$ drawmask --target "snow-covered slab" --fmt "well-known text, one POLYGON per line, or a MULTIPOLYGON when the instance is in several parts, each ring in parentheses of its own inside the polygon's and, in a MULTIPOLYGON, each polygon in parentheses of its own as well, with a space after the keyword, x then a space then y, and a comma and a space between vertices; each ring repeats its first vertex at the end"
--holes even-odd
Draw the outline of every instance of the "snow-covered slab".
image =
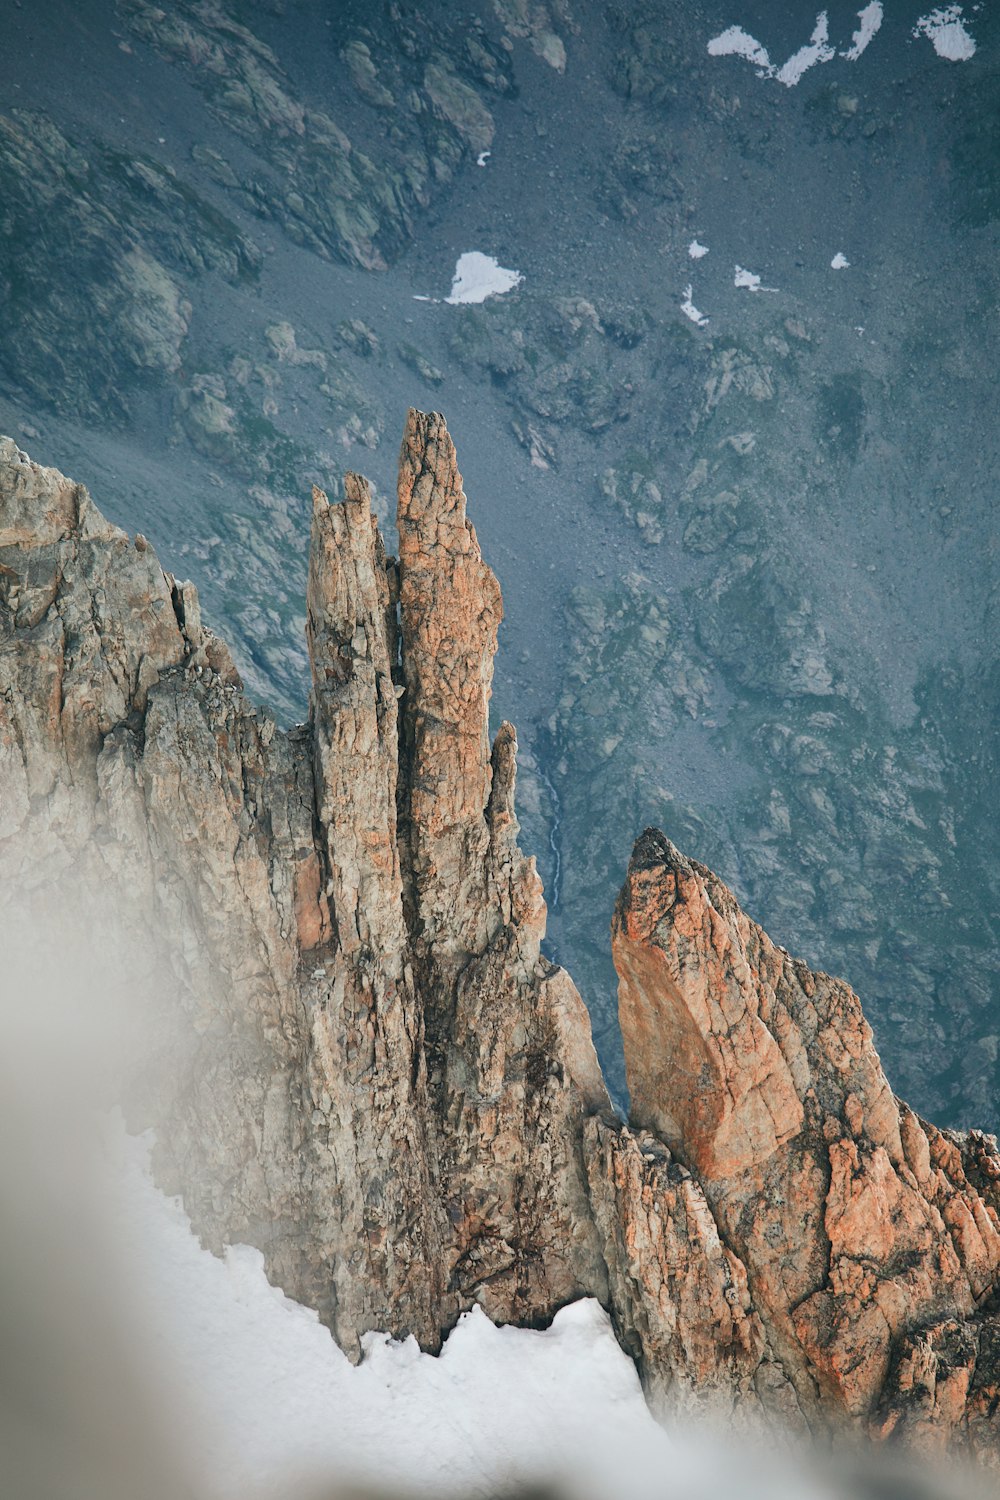
POLYGON ((707 50, 712 57, 733 56, 742 57, 758 69, 758 76, 774 76, 776 71, 772 65, 767 50, 741 27, 734 25, 708 41, 707 50))
POLYGON ((734 286, 754 292, 776 292, 778 288, 763 286, 760 275, 749 270, 737 264, 734 268, 734 286))
POLYGON ((835 55, 835 49, 829 45, 829 31, 827 11, 819 14, 808 44, 796 51, 776 73, 777 80, 789 88, 795 86, 807 70, 818 64, 829 62, 835 55))
POLYGON ((524 276, 518 271, 502 267, 495 258, 478 251, 465 252, 457 259, 451 290, 445 301, 452 305, 481 303, 491 297, 505 294, 523 282, 524 276))
POLYGON ((754 37, 737 25, 731 26, 708 42, 707 49, 711 56, 740 56, 756 68, 758 77, 775 79, 788 87, 795 86, 807 70, 818 64, 828 62, 836 56, 836 49, 830 45, 828 14, 824 10, 818 14, 809 42, 792 54, 780 68, 772 63, 768 50, 754 37))
POLYGON ((851 46, 840 53, 841 58, 851 61, 857 61, 870 43, 872 39, 881 27, 883 20, 883 6, 880 0, 874 0, 858 13, 859 27, 853 34, 851 46))
MULTIPOLYGON (((732 25, 707 41, 708 54, 715 57, 735 56, 743 59, 756 69, 758 77, 775 80, 788 87, 795 87, 809 69, 838 57, 849 62, 858 61, 881 28, 884 17, 884 7, 880 0, 872 0, 857 12, 858 25, 853 33, 850 44, 839 51, 830 41, 828 11, 817 13, 816 21, 809 41, 797 50, 780 67, 774 64, 766 47, 740 25, 732 25)), ((975 54, 976 44, 963 19, 963 5, 949 4, 934 9, 919 18, 912 32, 913 37, 925 36, 930 40, 939 56, 951 61, 967 61, 975 54)))

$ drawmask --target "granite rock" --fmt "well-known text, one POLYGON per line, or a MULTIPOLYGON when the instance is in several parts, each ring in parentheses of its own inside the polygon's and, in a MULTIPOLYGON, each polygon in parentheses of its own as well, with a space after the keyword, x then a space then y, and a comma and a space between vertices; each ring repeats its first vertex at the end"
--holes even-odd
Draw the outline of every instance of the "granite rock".
POLYGON ((793 1409, 811 1430, 849 1425, 882 1437, 908 1433, 925 1445, 948 1443, 996 1459, 995 1296, 1000 1265, 1000 1155, 993 1137, 942 1132, 917 1117, 890 1089, 857 997, 844 982, 814 972, 773 944, 711 872, 680 854, 662 833, 648 829, 636 846, 612 926, 633 1120, 670 1148, 642 1149, 643 1136, 604 1145, 603 1222, 632 1252, 632 1265, 612 1247, 612 1298, 624 1327, 645 1328, 643 1359, 662 1349, 653 1379, 662 1386, 665 1362, 682 1385, 704 1389, 724 1388, 731 1403, 753 1398, 786 1420, 793 1409), (633 1249, 655 1218, 670 1226, 657 1247, 664 1267, 633 1249), (674 1330, 682 1317, 689 1321, 679 1345, 674 1330), (679 1266, 686 1298, 675 1288, 679 1266))
MULTIPOLYGON (((719 879, 651 828, 637 842, 612 922, 631 1121, 613 1112, 593 1048, 587 1011, 569 975, 541 954, 547 912, 534 860, 521 853, 515 805, 517 734, 505 721, 490 741, 489 708, 502 597, 470 523, 453 445, 442 416, 410 411, 399 461, 399 559, 387 556, 365 479, 348 473, 339 501, 314 488, 306 611, 312 682, 309 722, 284 731, 248 701, 228 649, 204 624, 196 589, 162 570, 149 544, 107 523, 82 488, 0 439, 0 937, 56 901, 59 926, 78 917, 103 949, 116 926, 135 937, 121 980, 143 1040, 117 1078, 133 1126, 156 1125, 155 1171, 164 1189, 179 1193, 206 1245, 257 1244, 275 1283, 316 1310, 353 1357, 368 1329, 413 1335, 429 1350, 474 1302, 496 1320, 537 1326, 581 1294, 604 1301, 658 1411, 706 1410, 735 1422, 904 1444, 922 1453, 963 1452, 997 1465, 1000 1392, 1000 1154, 992 1136, 936 1130, 893 1095, 854 991, 776 947, 719 879)), ((601 596, 579 596, 587 628, 616 627, 601 596)), ((666 650, 667 622, 651 615, 645 630, 666 650)))
POLYGON ((206 1244, 257 1243, 276 1282, 317 1310, 351 1353, 367 1328, 415 1334, 427 1348, 477 1299, 497 1320, 544 1321, 563 1303, 606 1282, 589 1210, 579 1122, 607 1102, 583 1004, 567 975, 539 955, 545 908, 533 862, 519 853, 513 803, 517 738, 509 724, 488 744, 488 703, 501 596, 466 519, 461 479, 442 418, 411 414, 403 444, 400 487, 401 563, 386 558, 364 480, 349 474, 340 503, 315 492, 307 605, 313 685, 309 723, 285 732, 247 702, 227 649, 202 626, 195 590, 163 573, 150 547, 104 522, 83 488, 34 464, 7 439, 0 450, 0 591, 3 613, 0 760, 5 921, 16 921, 28 889, 68 889, 70 902, 117 912, 122 924, 149 933, 169 1035, 132 1084, 134 1121, 158 1124, 156 1170, 163 1185, 181 1193, 206 1244))

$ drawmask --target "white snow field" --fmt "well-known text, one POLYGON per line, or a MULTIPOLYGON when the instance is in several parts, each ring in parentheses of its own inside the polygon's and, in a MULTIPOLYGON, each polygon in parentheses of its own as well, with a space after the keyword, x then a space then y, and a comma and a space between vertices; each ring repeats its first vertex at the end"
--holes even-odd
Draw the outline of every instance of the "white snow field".
POLYGON ((711 56, 737 56, 743 58, 757 68, 759 77, 772 77, 776 71, 771 63, 767 50, 741 27, 734 25, 708 41, 707 50, 711 56))
POLYGON ((380 1333, 365 1336, 362 1363, 353 1367, 314 1314, 268 1283, 260 1252, 244 1245, 229 1247, 222 1260, 201 1247, 180 1204, 157 1190, 148 1171, 151 1137, 128 1137, 117 1113, 110 1128, 112 1230, 116 1248, 115 1298, 134 1353, 133 1367, 156 1395, 160 1447, 182 1456, 190 1485, 184 1500, 538 1500, 749 1500, 859 1500, 854 1483, 815 1455, 798 1454, 773 1433, 767 1451, 732 1433, 688 1424, 668 1434, 646 1407, 635 1368, 615 1340, 607 1314, 593 1298, 564 1307, 544 1332, 495 1326, 478 1307, 463 1316, 437 1357, 422 1353, 412 1338, 399 1343, 380 1333))
POLYGON ((851 46, 840 54, 843 58, 852 61, 858 60, 882 25, 883 17, 883 6, 880 0, 873 0, 858 13, 859 27, 853 34, 851 46))
POLYGON ((505 294, 525 280, 520 272, 502 267, 495 258, 476 251, 463 253, 457 260, 450 294, 445 300, 449 305, 483 303, 489 297, 505 294))
POLYGON ((938 56, 950 61, 969 61, 977 51, 975 42, 962 21, 962 5, 952 4, 931 11, 917 21, 913 36, 925 35, 931 42, 938 56))
POLYGON ((200 1247, 182 1207, 156 1190, 147 1170, 149 1142, 117 1131, 114 1145, 116 1237, 126 1269, 123 1310, 133 1339, 155 1355, 165 1424, 180 1433, 203 1494, 220 1500, 319 1492, 314 1486, 350 1483, 396 1487, 406 1495, 494 1495, 515 1484, 569 1482, 573 1496, 611 1497, 627 1472, 631 1496, 673 1494, 678 1466, 672 1442, 648 1412, 634 1367, 614 1338, 607 1316, 596 1300, 564 1307, 546 1332, 496 1327, 479 1308, 463 1316, 438 1358, 422 1353, 413 1339, 398 1343, 379 1333, 365 1336, 363 1363, 353 1367, 315 1315, 268 1283, 259 1251, 245 1246, 230 1247, 222 1260, 200 1247))
MULTIPOLYGON (((858 61, 882 26, 885 11, 881 0, 873 0, 857 12, 858 26, 853 33, 850 45, 839 51, 830 42, 828 12, 817 13, 816 22, 808 43, 800 48, 780 67, 774 64, 766 47, 740 26, 733 25, 708 40, 707 51, 713 57, 741 57, 753 66, 759 78, 774 79, 789 88, 797 85, 805 73, 815 65, 828 63, 837 57, 850 62, 858 61)), ((963 8, 961 4, 950 4, 932 10, 918 19, 912 31, 913 38, 924 36, 930 40, 938 56, 951 61, 967 61, 975 54, 976 44, 962 20, 963 8)))
MULTIPOLYGON (((443 299, 426 294, 413 294, 413 300, 429 303, 444 303, 450 305, 481 304, 491 297, 503 295, 521 284, 526 278, 518 271, 502 267, 495 258, 478 251, 464 252, 457 260, 449 295, 443 299)), ((477 166, 485 167, 492 153, 485 150, 477 159, 477 166)))
POLYGON ((690 283, 685 289, 684 297, 681 303, 681 310, 688 319, 700 327, 706 326, 710 320, 693 304, 693 287, 690 283))
POLYGON ((776 73, 776 79, 787 87, 795 86, 807 70, 817 64, 829 62, 836 56, 835 50, 829 43, 828 17, 825 11, 819 14, 808 44, 798 49, 776 73))
POLYGON ((96 1058, 114 1055, 115 1039, 103 1022, 117 1015, 93 964, 77 984, 61 953, 41 985, 35 956, 27 972, 14 965, 16 1005, 0 1006, 11 1046, 0 1057, 0 1258, 4 1271, 1 1313, 7 1380, 0 1394, 0 1496, 21 1500, 359 1500, 607 1500, 848 1500, 849 1492, 812 1452, 798 1455, 772 1432, 765 1448, 735 1439, 733 1418, 720 1430, 679 1417, 668 1433, 649 1414, 633 1364, 620 1349, 599 1303, 586 1299, 561 1310, 547 1331, 496 1328, 479 1309, 465 1315, 437 1358, 376 1333, 364 1339, 364 1360, 353 1367, 315 1315, 268 1283, 259 1251, 235 1245, 219 1259, 200 1246, 181 1204, 156 1188, 148 1168, 152 1136, 128 1136, 119 1110, 111 1113, 96 1058))
MULTIPOLYGON (((818 13, 808 44, 799 48, 780 68, 774 65, 766 48, 740 26, 732 26, 708 41, 707 50, 711 56, 741 56, 756 68, 758 77, 775 79, 788 87, 795 86, 807 70, 817 64, 829 62, 836 56, 836 49, 830 45, 827 11, 818 13)), ((859 13, 860 29, 853 39, 859 50, 851 49, 842 56, 858 57, 881 21, 881 10, 876 20, 870 7, 859 13)))
POLYGON ((735 287, 748 290, 752 292, 775 292, 777 288, 762 286, 760 275, 737 264, 734 267, 734 279, 733 283, 735 287))

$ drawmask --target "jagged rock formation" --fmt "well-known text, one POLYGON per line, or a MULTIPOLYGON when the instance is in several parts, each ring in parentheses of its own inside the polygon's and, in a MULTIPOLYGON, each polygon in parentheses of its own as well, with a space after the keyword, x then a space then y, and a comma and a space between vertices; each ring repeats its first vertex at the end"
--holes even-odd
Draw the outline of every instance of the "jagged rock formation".
POLYGON ((627 1127, 610 1110, 582 1002, 567 974, 540 956, 546 911, 534 863, 519 851, 514 803, 516 736, 508 723, 488 742, 488 705, 501 602, 496 579, 481 558, 444 419, 410 412, 399 465, 399 559, 387 558, 364 479, 349 474, 341 503, 315 490, 307 606, 312 685, 309 724, 284 732, 245 700, 229 651, 202 624, 195 590, 163 573, 147 544, 108 525, 82 489, 0 440, 0 887, 6 923, 34 893, 59 888, 143 927, 145 956, 135 986, 156 985, 163 1030, 133 1091, 133 1111, 159 1124, 156 1171, 184 1200, 205 1240, 257 1243, 276 1282, 318 1310, 348 1350, 372 1326, 415 1335, 429 1348, 473 1300, 499 1321, 536 1322, 585 1292, 605 1301, 659 1408, 700 1405, 825 1433, 843 1427, 932 1449, 949 1444, 1000 1463, 1000 1156, 991 1137, 938 1132, 893 1098, 853 991, 776 949, 717 879, 651 830, 637 844, 612 929, 633 1117, 627 1127))
POLYGON ((313 687, 310 724, 284 733, 245 700, 228 652, 201 624, 194 589, 163 574, 142 537, 132 542, 98 514, 83 488, 36 466, 4 440, 0 507, 2 871, 7 894, 60 881, 118 907, 149 932, 177 1011, 185 1060, 172 1092, 159 1065, 149 1112, 160 1121, 159 1168, 165 1182, 182 1191, 207 1241, 248 1240, 264 1248, 274 1280, 318 1309, 347 1349, 371 1326, 415 1333, 430 1348, 474 1299, 499 1320, 544 1321, 562 1303, 604 1283, 603 1264, 588 1213, 578 1122, 606 1101, 582 1003, 567 975, 539 956, 545 909, 534 863, 519 854, 513 807, 515 732, 502 725, 490 756, 487 709, 501 599, 494 577, 482 562, 443 419, 411 413, 404 444, 400 491, 401 565, 386 559, 363 480, 350 476, 340 505, 316 491, 308 598, 313 687))
MULTIPOLYGON (((683 5, 507 0, 332 6, 237 0, 126 0, 82 6, 61 0, 40 28, 35 5, 6 6, 7 55, 34 57, 30 81, 10 73, 0 93, 0 170, 5 274, 0 279, 0 424, 38 459, 90 475, 106 515, 151 534, 170 568, 196 577, 207 617, 235 652, 251 695, 288 721, 300 714, 310 674, 301 632, 310 483, 338 493, 341 466, 359 467, 389 489, 398 402, 436 405, 473 390, 478 414, 473 464, 514 528, 539 527, 539 545, 510 563, 504 587, 539 602, 507 626, 503 699, 523 706, 519 807, 536 853, 559 818, 561 870, 549 875, 550 932, 589 1000, 601 1063, 625 1094, 605 930, 626 855, 622 834, 654 823, 717 870, 738 873, 743 904, 812 964, 848 974, 864 998, 896 1087, 930 1119, 1000 1127, 1000 928, 993 899, 1000 863, 993 813, 1000 672, 983 667, 981 642, 998 637, 992 489, 980 413, 994 392, 993 353, 980 336, 1000 295, 1000 194, 989 70, 1000 22, 987 6, 969 20, 977 57, 957 66, 887 24, 858 65, 842 56, 786 90, 705 44, 735 18, 718 2, 695 25, 683 5), (418 314, 412 292, 446 297, 454 266, 444 244, 466 240, 471 192, 483 226, 497 226, 518 196, 524 281, 508 295, 418 314), (753 297, 722 270, 748 253, 732 183, 760 205, 754 252, 778 293, 753 297), (828 266, 860 187, 865 202, 845 275, 828 266), (968 319, 925 290, 953 278, 964 284, 968 319), (681 309, 688 279, 711 324, 697 329, 681 309), (561 254, 550 257, 552 215, 566 225, 561 254), (712 257, 688 260, 694 223, 712 257), (413 245, 424 284, 397 260, 413 245), (635 267, 626 280, 606 276, 622 256, 635 267), (802 193, 820 172, 830 191, 802 193)), ((786 24, 805 41, 816 19, 804 6, 786 24)), ((842 55, 851 33, 831 16, 831 45, 842 55)))
POLYGON ((612 926, 635 1135, 590 1126, 601 1160, 591 1171, 605 1235, 611 1239, 612 1298, 650 1363, 653 1384, 676 1372, 694 1385, 722 1385, 743 1401, 801 1413, 810 1426, 851 1419, 885 1437, 902 1429, 925 1444, 955 1440, 1000 1457, 1000 1390, 994 1306, 1000 1269, 1000 1157, 993 1137, 940 1133, 892 1096, 857 998, 845 983, 811 971, 772 943, 711 872, 681 855, 661 833, 649 829, 636 846, 612 926))

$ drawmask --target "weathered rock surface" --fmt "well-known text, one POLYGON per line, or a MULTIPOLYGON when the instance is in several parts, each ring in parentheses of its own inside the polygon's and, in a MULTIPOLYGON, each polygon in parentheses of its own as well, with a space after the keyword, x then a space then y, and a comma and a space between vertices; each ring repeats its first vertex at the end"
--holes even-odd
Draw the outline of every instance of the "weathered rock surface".
POLYGON ((316 492, 307 601, 313 687, 310 724, 284 733, 246 701, 227 650, 201 626, 195 591, 162 573, 150 548, 103 521, 83 488, 33 464, 6 439, 0 452, 0 809, 0 865, 6 897, 62 881, 78 896, 92 892, 150 934, 179 1025, 185 1070, 157 1075, 144 1110, 159 1122, 158 1169, 164 1182, 181 1191, 208 1243, 237 1239, 261 1245, 274 1279, 317 1309, 349 1350, 367 1327, 414 1333, 429 1347, 474 1299, 499 1320, 537 1321, 606 1280, 588 1207, 579 1126, 584 1112, 607 1104, 583 1005, 568 976, 539 956, 545 909, 534 864, 519 853, 513 807, 516 737, 504 724, 490 753, 487 710, 501 597, 480 556, 443 419, 412 414, 404 443, 400 490, 401 566, 386 558, 363 479, 349 475, 339 505, 316 492))
POLYGON ((538 1322, 583 1293, 605 1301, 658 1409, 697 1407, 817 1432, 854 1431, 932 1451, 950 1446, 1000 1464, 1000 1155, 992 1137, 936 1131, 893 1097, 854 992, 775 947, 716 878, 651 829, 637 843, 612 928, 633 1119, 627 1127, 612 1113, 591 1042, 588 1017, 570 976, 540 955, 546 910, 534 862, 520 852, 514 804, 516 734, 505 722, 490 745, 487 716, 502 599, 471 526, 452 442, 440 415, 410 412, 399 462, 399 560, 387 557, 365 480, 349 474, 339 503, 315 489, 307 605, 312 684, 309 724, 284 732, 246 700, 228 649, 204 627, 195 590, 162 572, 149 546, 105 522, 84 490, 0 439, 0 924, 22 921, 33 897, 52 893, 106 927, 109 916, 144 936, 133 987, 151 991, 155 1021, 141 1077, 128 1081, 135 1122, 158 1124, 156 1166, 162 1185, 179 1192, 207 1244, 257 1243, 276 1283, 317 1309, 349 1352, 371 1327, 416 1335, 429 1348, 473 1301, 499 1321, 538 1322))
POLYGON ((242 176, 219 152, 201 147, 202 160, 222 187, 254 214, 276 220, 294 243, 364 269, 383 269, 411 237, 417 216, 449 183, 465 160, 490 147, 496 127, 488 104, 512 91, 510 59, 477 18, 463 18, 464 45, 456 46, 447 26, 395 9, 384 17, 386 35, 364 28, 356 35, 347 18, 337 17, 345 75, 376 121, 377 148, 370 157, 353 142, 355 107, 338 109, 340 120, 304 101, 272 48, 244 24, 243 10, 222 0, 183 1, 167 10, 142 0, 119 0, 118 11, 132 35, 188 74, 193 85, 204 94, 217 118, 260 154, 262 172, 242 176))
POLYGON ((611 1240, 612 1296, 625 1329, 635 1329, 655 1387, 669 1365, 681 1383, 788 1413, 796 1409, 810 1427, 847 1420, 885 1437, 902 1431, 925 1444, 955 1443, 1000 1457, 994 1305, 1000 1267, 1000 1155, 993 1137, 941 1133, 894 1099, 855 994, 841 981, 813 972, 771 943, 712 872, 682 856, 661 833, 649 829, 636 846, 612 926, 634 1124, 654 1133, 610 1139, 600 1123, 588 1127, 604 1158, 596 1179, 603 1232, 611 1240))

